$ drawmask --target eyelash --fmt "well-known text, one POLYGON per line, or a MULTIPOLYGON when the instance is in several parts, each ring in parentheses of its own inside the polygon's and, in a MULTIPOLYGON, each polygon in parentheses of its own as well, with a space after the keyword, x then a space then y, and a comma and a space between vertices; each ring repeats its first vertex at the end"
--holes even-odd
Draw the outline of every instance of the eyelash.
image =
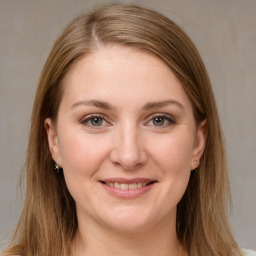
POLYGON ((161 128, 171 126, 171 125, 176 123, 173 117, 168 114, 162 113, 156 113, 152 115, 151 114, 149 121, 146 122, 146 126, 150 126, 147 124, 154 121, 153 120, 157 118, 161 118, 164 119, 165 123, 162 125, 157 126, 157 125, 152 124, 153 126, 161 128), (167 121, 167 125, 166 123, 167 121))
MULTIPOLYGON (((167 114, 163 113, 155 113, 149 117, 147 123, 146 121, 145 126, 153 126, 161 128, 171 126, 171 125, 176 123, 173 117, 167 114), (150 122, 154 122, 154 118, 155 119, 158 118, 164 119, 164 123, 163 125, 159 125, 149 124, 150 122), (167 121, 167 125, 166 123, 167 121)), ((82 119, 81 123, 89 127, 96 128, 94 129, 100 128, 103 126, 110 126, 112 125, 108 122, 103 114, 91 114, 82 119), (88 123, 93 121, 93 119, 97 119, 102 120, 103 124, 104 122, 107 124, 99 125, 92 125, 92 123, 88 123)))
POLYGON ((96 129, 101 127, 106 125, 98 125, 100 126, 89 124, 90 121, 93 121, 93 119, 97 119, 95 118, 102 120, 104 122, 105 122, 110 125, 110 123, 106 121, 105 116, 101 114, 92 114, 88 115, 84 118, 82 119, 81 123, 89 127, 91 127, 96 128, 96 129))

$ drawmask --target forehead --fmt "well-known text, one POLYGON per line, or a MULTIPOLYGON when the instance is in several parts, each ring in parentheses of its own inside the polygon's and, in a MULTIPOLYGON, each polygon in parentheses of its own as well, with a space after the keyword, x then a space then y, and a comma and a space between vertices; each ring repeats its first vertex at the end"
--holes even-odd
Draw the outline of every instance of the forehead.
POLYGON ((77 63, 76 63, 67 76, 64 84, 65 88, 63 97, 72 100, 79 100, 85 97, 90 99, 96 97, 101 99, 113 101, 118 100, 127 99, 132 102, 136 102, 158 100, 163 100, 170 97, 181 101, 186 105, 191 105, 188 97, 179 81, 167 65, 155 56, 147 52, 129 47, 114 45, 102 47, 92 52, 84 57, 77 63))

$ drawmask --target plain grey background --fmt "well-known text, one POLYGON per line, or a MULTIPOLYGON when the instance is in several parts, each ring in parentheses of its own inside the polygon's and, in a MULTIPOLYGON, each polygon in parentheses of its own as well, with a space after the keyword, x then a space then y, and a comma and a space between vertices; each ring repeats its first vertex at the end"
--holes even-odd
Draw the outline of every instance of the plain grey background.
MULTIPOLYGON (((139 0, 129 2, 143 5, 159 11, 175 21, 188 33, 197 46, 208 70, 215 94, 219 110, 226 142, 233 199, 233 210, 231 216, 231 224, 236 237, 240 245, 247 248, 256 249, 256 85, 256 0, 139 0)), ((66 0, 0 0, 0 146, 0 249, 5 246, 15 225, 20 209, 21 199, 16 190, 19 175, 25 160, 30 114, 32 109, 33 99, 41 70, 48 53, 56 37, 72 17, 99 4, 109 3, 112 1, 66 0)))

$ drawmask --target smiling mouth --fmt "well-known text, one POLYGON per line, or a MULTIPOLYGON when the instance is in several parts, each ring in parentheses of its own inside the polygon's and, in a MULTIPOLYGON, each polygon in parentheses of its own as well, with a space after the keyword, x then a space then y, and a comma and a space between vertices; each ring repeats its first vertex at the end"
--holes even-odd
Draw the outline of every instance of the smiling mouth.
POLYGON ((111 182, 99 181, 103 184, 107 186, 112 187, 117 189, 126 190, 134 190, 148 186, 154 183, 156 183, 156 181, 140 182, 129 183, 115 182, 111 182))

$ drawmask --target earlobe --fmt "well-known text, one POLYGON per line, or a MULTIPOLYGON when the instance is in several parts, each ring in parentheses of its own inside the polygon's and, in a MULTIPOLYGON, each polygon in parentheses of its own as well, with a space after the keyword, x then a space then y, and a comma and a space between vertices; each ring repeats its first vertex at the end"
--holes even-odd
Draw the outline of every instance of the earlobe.
POLYGON ((199 164, 205 148, 207 137, 207 124, 206 120, 203 120, 198 126, 196 136, 194 149, 192 163, 193 161, 192 165, 193 165, 191 169, 196 169, 199 164))
POLYGON ((62 166, 61 158, 59 153, 59 149, 58 140, 57 134, 55 126, 50 118, 46 118, 44 124, 46 131, 47 135, 48 143, 49 150, 51 154, 53 160, 58 163, 59 166, 62 166))

